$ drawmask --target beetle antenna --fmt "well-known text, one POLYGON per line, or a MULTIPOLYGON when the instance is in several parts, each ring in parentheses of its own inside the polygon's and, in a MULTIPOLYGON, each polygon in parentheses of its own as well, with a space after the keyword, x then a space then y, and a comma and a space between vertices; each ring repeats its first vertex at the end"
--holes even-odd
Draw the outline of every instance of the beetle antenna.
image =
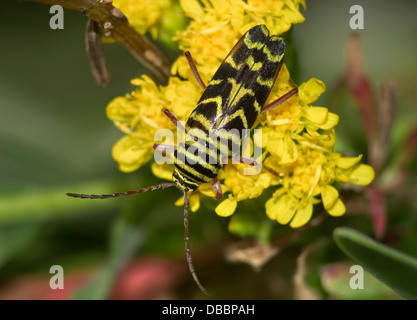
POLYGON ((184 193, 184 227, 185 241, 185 245, 187 261, 189 268, 191 274, 195 282, 202 292, 209 297, 212 297, 200 282, 196 274, 192 260, 192 257, 190 252, 189 237, 188 218, 189 206, 189 202, 186 190, 184 193))
POLYGON ((145 188, 117 193, 110 194, 94 195, 81 194, 71 193, 66 193, 66 195, 71 197, 85 199, 101 199, 114 198, 133 194, 142 193, 159 189, 164 189, 170 187, 175 186, 175 182, 166 182, 145 188))

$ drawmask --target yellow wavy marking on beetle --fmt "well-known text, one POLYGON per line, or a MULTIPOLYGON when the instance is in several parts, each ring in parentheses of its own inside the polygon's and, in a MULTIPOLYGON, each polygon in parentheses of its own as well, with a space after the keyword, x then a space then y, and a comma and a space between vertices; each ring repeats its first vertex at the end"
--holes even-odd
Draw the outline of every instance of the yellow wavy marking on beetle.
POLYGON ((273 86, 274 82, 274 79, 272 79, 262 80, 261 76, 259 75, 256 80, 258 84, 259 83, 261 85, 270 87, 273 86))
POLYGON ((260 112, 262 107, 257 101, 255 98, 254 102, 254 106, 257 111, 260 112))
POLYGON ((207 131, 210 130, 211 126, 211 121, 204 116, 203 114, 199 113, 200 114, 196 114, 189 118, 195 121, 197 121, 202 124, 207 131))
POLYGON ((235 106, 240 100, 243 96, 247 94, 251 96, 254 96, 255 94, 253 90, 248 88, 244 88, 241 84, 242 83, 237 83, 236 79, 232 78, 228 78, 227 82, 231 84, 232 88, 230 94, 231 99, 232 97, 232 102, 229 106, 229 108, 235 106))
POLYGON ((223 79, 214 79, 210 81, 208 85, 217 85, 222 83, 223 81, 223 79))
MULTIPOLYGON (((277 62, 281 61, 285 53, 281 54, 273 55, 269 49, 264 43, 260 42, 252 42, 250 38, 249 37, 245 37, 244 42, 246 46, 250 49, 254 49, 261 50, 266 54, 269 61, 273 62, 277 62)), ((274 41, 282 41, 284 40, 280 37, 276 36, 272 38, 270 38, 274 41)))
POLYGON ((209 143, 216 144, 217 142, 217 137, 224 140, 229 140, 229 136, 230 137, 232 138, 232 142, 238 144, 240 143, 240 136, 238 135, 236 135, 230 130, 219 129, 215 131, 216 135, 216 140, 213 140, 214 137, 212 136, 209 137, 209 143))
POLYGON ((227 63, 236 70, 240 70, 245 64, 249 67, 251 71, 258 71, 262 68, 263 64, 262 62, 257 62, 255 63, 253 56, 249 56, 248 59, 238 64, 234 61, 233 56, 230 56, 225 62, 227 63))
POLYGON ((229 120, 223 123, 225 124, 229 122, 238 117, 240 117, 244 126, 245 127, 247 128, 248 127, 247 120, 245 115, 244 110, 240 109, 236 111, 226 119, 229 120))
POLYGON ((281 54, 275 55, 271 54, 271 53, 268 47, 264 46, 263 48, 263 52, 267 55, 269 61, 276 62, 280 62, 282 59, 284 55, 285 54, 281 54))
POLYGON ((255 62, 255 61, 252 55, 250 55, 246 61, 246 63, 250 68, 251 71, 258 71, 262 68, 263 64, 262 62, 255 62))
POLYGON ((249 37, 245 37, 244 42, 246 46, 250 49, 255 49, 260 50, 264 47, 264 43, 260 42, 252 42, 249 37))
MULTIPOLYGON (((193 128, 189 130, 188 129, 187 135, 193 137, 187 140, 195 140, 195 138, 197 138, 205 141, 207 137, 207 133, 203 130, 199 128, 193 128)), ((206 119, 200 119, 203 121, 207 121, 210 119, 207 119, 204 115, 202 116, 206 119)), ((194 120, 197 118, 193 117, 194 120)))
POLYGON ((265 27, 267 26, 262 25, 260 28, 260 29, 267 38, 269 35, 269 30, 265 27))
MULTIPOLYGON (((216 109, 217 115, 218 115, 222 114, 222 110, 223 100, 221 96, 219 94, 218 96, 206 99, 200 102, 198 105, 199 106, 203 104, 207 104, 212 102, 216 103, 216 109)), ((206 127, 207 129, 211 127, 206 127)), ((196 120, 194 117, 192 118, 196 120)), ((203 121, 202 123, 204 124, 203 121)))
POLYGON ((236 70, 239 70, 241 67, 245 62, 239 63, 241 64, 236 64, 236 63, 233 58, 233 56, 228 57, 225 61, 225 63, 229 64, 230 66, 236 70))

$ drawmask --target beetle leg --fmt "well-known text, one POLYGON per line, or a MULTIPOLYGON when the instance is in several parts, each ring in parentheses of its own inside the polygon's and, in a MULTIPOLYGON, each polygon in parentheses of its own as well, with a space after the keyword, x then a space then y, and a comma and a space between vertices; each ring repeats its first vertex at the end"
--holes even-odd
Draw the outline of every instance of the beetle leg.
POLYGON ((191 274, 193 278, 197 285, 203 293, 212 298, 212 297, 206 290, 200 282, 196 274, 194 266, 192 261, 192 257, 190 252, 189 237, 188 215, 189 213, 189 200, 187 194, 187 192, 184 192, 184 233, 185 245, 187 261, 189 268, 191 274))
MULTIPOLYGON (((239 162, 243 164, 254 166, 256 166, 258 165, 256 161, 251 159, 237 156, 231 158, 235 162, 239 162)), ((272 174, 278 177, 283 177, 283 173, 279 173, 275 170, 271 168, 264 165, 262 165, 263 168, 272 174)), ((212 183, 214 183, 213 181, 212 183)))
POLYGON ((288 92, 274 101, 266 105, 262 108, 262 112, 265 112, 270 110, 278 106, 288 100, 289 98, 298 93, 298 88, 290 78, 290 83, 296 87, 292 89, 288 92))
POLYGON ((203 81, 199 74, 196 66, 189 51, 186 51, 184 54, 189 64, 191 70, 194 76, 198 83, 202 88, 203 90, 207 87, 206 86, 203 81))
POLYGON ((253 166, 257 166, 257 162, 256 161, 249 158, 246 158, 238 156, 234 156, 232 157, 233 163, 234 163, 238 162, 244 164, 250 165, 253 166))
POLYGON ((278 177, 283 178, 284 176, 284 174, 283 173, 279 173, 275 170, 271 168, 264 165, 263 164, 263 168, 272 174, 278 177))
MULTIPOLYGON (((256 166, 258 165, 256 161, 248 158, 245 158, 237 156, 236 157, 232 157, 232 160, 235 162, 239 162, 243 164, 254 166, 256 166)), ((273 169, 264 165, 262 165, 262 169, 263 168, 272 174, 278 177, 283 177, 283 173, 279 173, 273 169)))
POLYGON ((178 119, 174 113, 173 113, 169 110, 165 108, 164 107, 163 111, 166 116, 170 119, 173 124, 185 133, 186 133, 186 131, 184 127, 180 121, 178 119))
POLYGON ((223 194, 220 183, 217 177, 211 181, 211 182, 213 190, 215 194, 215 198, 216 200, 220 200, 223 196, 223 194))

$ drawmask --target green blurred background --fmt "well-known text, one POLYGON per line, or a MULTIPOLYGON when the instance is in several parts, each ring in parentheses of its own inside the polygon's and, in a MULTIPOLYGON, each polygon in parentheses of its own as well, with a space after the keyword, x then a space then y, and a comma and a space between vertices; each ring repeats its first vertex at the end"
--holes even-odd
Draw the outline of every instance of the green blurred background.
MULTIPOLYGON (((134 189, 156 183, 158 179, 151 175, 149 165, 131 174, 120 173, 111 156, 111 147, 123 134, 105 117, 105 107, 110 100, 131 91, 130 80, 146 72, 119 44, 104 44, 105 55, 111 75, 110 85, 105 88, 96 86, 90 70, 84 42, 84 34, 87 18, 78 12, 65 10, 65 30, 50 30, 49 25, 49 6, 8 0, 3 2, 0 17, 1 42, 0 59, 0 298, 71 298, 75 289, 84 286, 91 275, 97 281, 78 294, 85 298, 107 298, 112 284, 116 278, 125 261, 135 258, 137 265, 130 264, 132 279, 147 274, 145 283, 137 281, 138 289, 129 295, 123 285, 111 294, 116 298, 202 298, 188 273, 184 252, 182 208, 172 205, 181 193, 169 189, 144 195, 101 201, 83 201, 66 197, 65 192, 104 193, 134 189), (66 283, 65 295, 49 289, 49 267, 57 264, 64 267, 66 283)), ((313 77, 323 80, 329 89, 315 105, 330 105, 329 91, 345 71, 344 49, 349 29, 349 7, 361 3, 365 12, 365 29, 357 31, 361 36, 367 74, 377 89, 384 79, 395 81, 399 91, 399 116, 393 132, 394 143, 400 141, 415 123, 417 67, 416 61, 417 3, 413 1, 349 1, 307 0, 306 21, 294 27, 292 38, 297 56, 297 83, 313 77)), ((314 240, 330 239, 333 227, 346 224, 359 225, 366 231, 372 232, 370 219, 365 215, 337 219, 327 217, 321 228, 308 233, 294 246, 275 257, 258 273, 245 264, 232 264, 225 261, 223 250, 240 239, 227 231, 229 219, 217 217, 214 212, 215 202, 208 199, 190 219, 191 245, 198 274, 207 288, 223 298, 294 298, 292 278, 297 258, 305 245, 314 240)), ((411 254, 417 249, 415 207, 411 205, 400 219, 403 224, 409 223, 406 236, 397 246, 411 254)), ((259 214, 260 225, 264 223, 264 208, 257 202, 249 202, 241 209, 259 214)), ((326 251, 329 260, 348 259, 330 243, 326 251)), ((319 298, 329 298, 329 293, 316 283, 321 279, 313 278, 312 283, 318 285, 319 298)), ((161 46, 172 61, 178 53, 161 46)), ((350 130, 361 130, 358 121, 350 125, 350 130)), ((383 294, 373 293, 366 298, 385 298, 383 294)), ((290 227, 276 227, 284 234, 290 232, 290 227)), ((340 137, 339 146, 349 145, 340 137)), ((334 106, 330 106, 333 112, 340 113, 334 106)), ((367 150, 355 150, 361 154, 367 150)))

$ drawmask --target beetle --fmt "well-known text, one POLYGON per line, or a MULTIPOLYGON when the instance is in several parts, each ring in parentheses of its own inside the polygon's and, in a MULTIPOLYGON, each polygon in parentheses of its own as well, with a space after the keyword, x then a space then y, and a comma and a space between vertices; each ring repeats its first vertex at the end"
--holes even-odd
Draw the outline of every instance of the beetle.
POLYGON ((106 195, 90 195, 71 193, 66 194, 71 197, 87 199, 101 199, 112 198, 176 186, 183 193, 184 201, 184 228, 186 256, 191 275, 198 286, 206 295, 210 296, 197 277, 190 252, 188 222, 189 203, 187 192, 194 191, 203 183, 211 182, 217 199, 221 199, 223 195, 217 175, 224 165, 224 158, 234 158, 245 164, 254 165, 255 162, 233 153, 233 146, 240 142, 240 137, 233 132, 251 129, 260 113, 265 112, 281 104, 299 91, 296 86, 288 92, 269 104, 265 104, 282 66, 285 54, 285 43, 282 37, 274 35, 270 36, 269 31, 265 25, 257 25, 248 30, 235 45, 217 70, 213 77, 206 86, 200 76, 190 53, 186 51, 185 55, 194 76, 204 91, 196 107, 190 115, 184 127, 173 113, 167 109, 162 110, 165 114, 179 129, 193 137, 175 146, 160 144, 154 144, 155 150, 162 153, 173 152, 175 169, 172 178, 173 182, 166 182, 145 188, 106 195), (227 152, 219 152, 217 142, 212 139, 208 132, 220 132, 221 129, 231 133, 226 138, 227 152), (198 156, 188 150, 197 143, 199 152, 198 156), (196 161, 180 161, 181 159, 192 159, 196 161))

